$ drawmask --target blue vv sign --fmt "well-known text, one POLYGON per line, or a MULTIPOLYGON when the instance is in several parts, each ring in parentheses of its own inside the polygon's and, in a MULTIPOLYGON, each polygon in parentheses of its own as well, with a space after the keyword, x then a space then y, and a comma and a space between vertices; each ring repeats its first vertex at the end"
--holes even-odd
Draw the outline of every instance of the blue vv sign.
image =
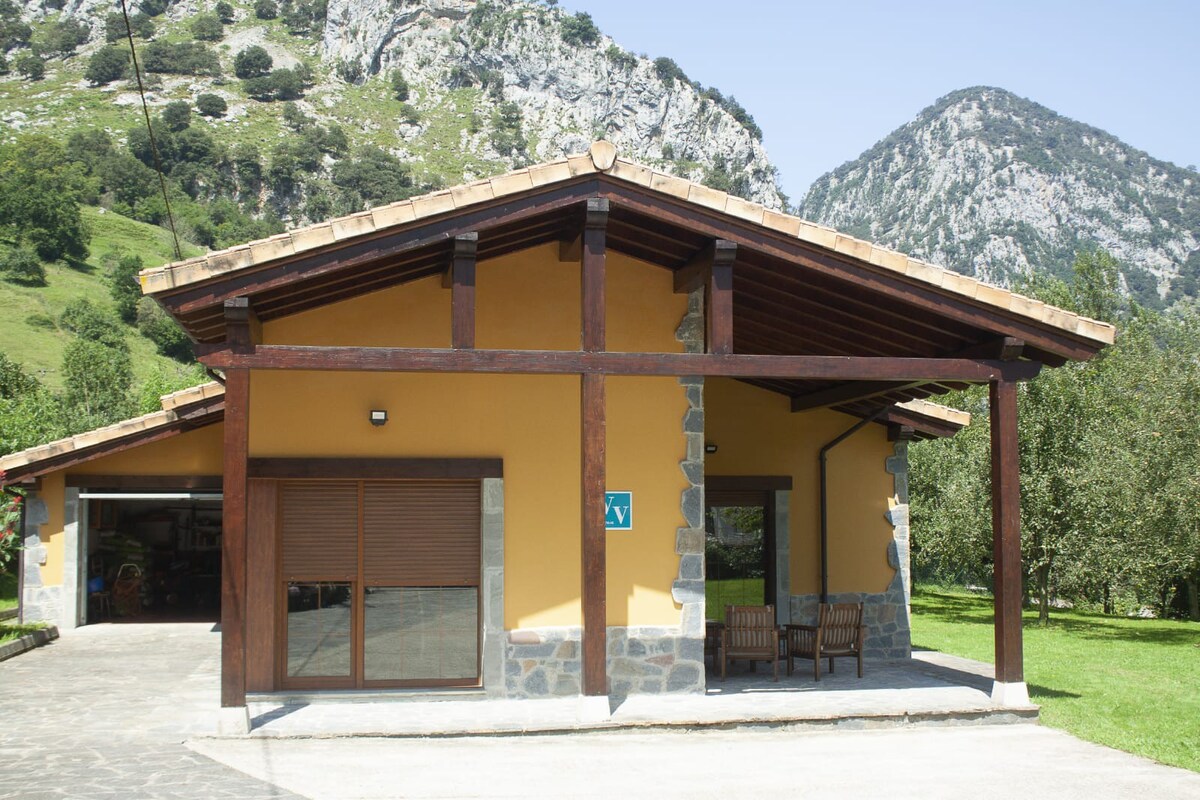
POLYGON ((632 530, 632 491, 611 491, 605 493, 605 522, 606 530, 632 530))

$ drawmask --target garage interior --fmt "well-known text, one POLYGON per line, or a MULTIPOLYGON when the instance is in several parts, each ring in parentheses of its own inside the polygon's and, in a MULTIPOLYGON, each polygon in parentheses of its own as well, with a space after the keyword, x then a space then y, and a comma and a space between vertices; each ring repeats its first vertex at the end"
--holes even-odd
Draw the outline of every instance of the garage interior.
POLYGON ((142 494, 89 492, 80 496, 81 503, 86 503, 87 539, 86 579, 88 595, 87 622, 138 622, 217 621, 220 617, 222 503, 221 494, 203 493, 142 494))

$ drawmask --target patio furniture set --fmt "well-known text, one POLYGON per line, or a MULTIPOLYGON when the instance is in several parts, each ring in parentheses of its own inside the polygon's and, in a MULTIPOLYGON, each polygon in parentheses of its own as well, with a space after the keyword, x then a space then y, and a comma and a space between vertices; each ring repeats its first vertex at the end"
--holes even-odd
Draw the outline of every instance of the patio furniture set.
POLYGON ((834 658, 839 657, 853 657, 857 659, 858 677, 863 675, 862 655, 865 627, 862 623, 863 604, 824 604, 820 605, 817 625, 775 624, 775 606, 726 606, 724 623, 711 621, 707 624, 705 651, 714 658, 714 669, 719 664, 721 681, 725 680, 729 663, 738 660, 750 661, 752 671, 757 661, 772 663, 774 680, 779 681, 779 660, 785 660, 788 675, 792 675, 795 658, 812 659, 814 680, 821 680, 821 659, 828 658, 830 674, 834 672, 834 658))

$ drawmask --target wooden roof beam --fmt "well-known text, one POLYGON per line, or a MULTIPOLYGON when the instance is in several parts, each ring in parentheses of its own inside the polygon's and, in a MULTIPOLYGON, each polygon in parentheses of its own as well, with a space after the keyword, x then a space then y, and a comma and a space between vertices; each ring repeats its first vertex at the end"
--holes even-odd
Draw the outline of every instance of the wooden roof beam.
POLYGON ((451 289, 451 340, 453 349, 471 349, 475 347, 476 307, 476 256, 479 236, 477 232, 466 232, 453 237, 451 263, 443 275, 443 287, 451 289))
POLYGON ((907 382, 885 381, 872 382, 864 381, 852 381, 824 389, 790 397, 792 412, 800 412, 869 399, 892 392, 910 389, 922 385, 924 381, 907 382))

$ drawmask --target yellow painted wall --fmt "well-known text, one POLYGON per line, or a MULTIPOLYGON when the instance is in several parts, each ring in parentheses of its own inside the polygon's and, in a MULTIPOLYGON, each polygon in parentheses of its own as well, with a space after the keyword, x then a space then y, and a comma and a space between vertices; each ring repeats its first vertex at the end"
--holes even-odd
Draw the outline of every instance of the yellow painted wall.
POLYGON ((61 585, 63 580, 64 507, 66 478, 67 474, 113 475, 220 475, 222 471, 222 449, 223 423, 217 423, 195 430, 43 476, 39 496, 46 502, 50 522, 41 528, 40 535, 47 550, 47 562, 42 568, 42 580, 45 585, 61 585))
MULTIPOLYGON (((793 479, 790 532, 791 592, 796 595, 820 592, 819 449, 858 421, 854 417, 826 410, 792 414, 787 397, 729 379, 708 379, 705 388, 706 442, 718 445, 718 452, 706 457, 706 475, 790 475, 793 479)), ((828 528, 830 592, 883 592, 896 572, 887 562, 887 549, 894 533, 885 515, 894 491, 893 476, 885 471, 885 459, 893 452, 883 425, 868 425, 830 451, 828 458, 828 528)))
MULTIPOLYGON (((575 376, 336 373, 262 371, 252 374, 250 451, 253 456, 491 457, 503 459, 505 483, 505 627, 580 625, 580 486, 579 379, 575 376), (387 408, 389 424, 375 429, 366 419, 371 408, 387 408)), ((634 491, 635 530, 608 534, 608 618, 610 624, 671 625, 679 622, 679 612, 669 595, 679 564, 674 549, 675 529, 683 524, 679 500, 686 483, 677 463, 685 456, 681 424, 687 407, 684 391, 674 378, 609 378, 608 383, 608 487, 634 491)), ((579 348, 579 265, 559 262, 554 244, 479 263, 477 274, 477 345, 482 348, 575 349, 579 348)), ((444 347, 449 345, 449 293, 435 277, 266 323, 262 334, 266 343, 444 347)), ((673 331, 686 310, 686 297, 673 294, 670 272, 612 253, 607 260, 608 349, 679 352, 673 331)))

